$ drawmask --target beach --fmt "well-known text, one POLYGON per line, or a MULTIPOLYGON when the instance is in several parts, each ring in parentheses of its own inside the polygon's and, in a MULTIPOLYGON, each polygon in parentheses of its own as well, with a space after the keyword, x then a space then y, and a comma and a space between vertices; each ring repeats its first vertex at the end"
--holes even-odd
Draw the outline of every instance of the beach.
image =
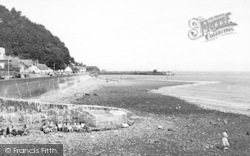
MULTIPOLYGON (((133 112, 132 118, 135 122, 131 127, 119 129, 86 133, 54 133, 46 134, 36 131, 27 136, 5 138, 1 138, 1 143, 62 143, 64 146, 64 155, 134 155, 153 155, 157 156, 176 155, 248 155, 250 152, 250 138, 247 134, 250 130, 249 117, 245 115, 214 110, 204 108, 183 98, 182 99, 175 97, 166 91, 162 91, 162 88, 180 88, 183 92, 183 87, 188 86, 197 86, 193 80, 169 80, 175 78, 169 78, 157 76, 127 76, 123 75, 111 76, 103 76, 101 75, 97 78, 89 78, 86 82, 61 91, 52 91, 32 100, 57 103, 65 103, 109 106, 123 108, 133 112), (230 147, 226 153, 222 149, 221 139, 224 131, 228 132, 230 147)), ((216 84, 216 82, 205 84, 208 85, 216 84)))

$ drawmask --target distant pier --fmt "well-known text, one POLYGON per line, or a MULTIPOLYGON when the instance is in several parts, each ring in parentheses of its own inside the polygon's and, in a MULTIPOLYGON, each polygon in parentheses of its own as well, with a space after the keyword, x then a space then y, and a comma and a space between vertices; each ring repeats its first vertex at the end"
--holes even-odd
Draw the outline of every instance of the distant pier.
POLYGON ((103 75, 161 75, 174 76, 175 74, 174 72, 170 71, 160 71, 155 70, 151 71, 102 71, 98 74, 103 75))

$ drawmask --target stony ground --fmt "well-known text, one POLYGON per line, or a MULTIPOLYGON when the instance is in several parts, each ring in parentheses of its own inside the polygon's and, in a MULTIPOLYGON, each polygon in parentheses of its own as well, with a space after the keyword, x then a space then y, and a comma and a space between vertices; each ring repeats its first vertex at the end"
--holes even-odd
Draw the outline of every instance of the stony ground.
POLYGON ((161 81, 155 82, 146 80, 140 81, 132 79, 130 80, 119 80, 119 82, 110 80, 99 80, 99 85, 89 90, 67 90, 67 92, 76 96, 76 98, 72 98, 72 95, 68 98, 61 98, 62 94, 58 95, 54 93, 51 99, 43 97, 51 102, 59 100, 64 103, 87 104, 94 105, 113 106, 127 109, 135 113, 134 117, 135 124, 127 128, 115 130, 103 131, 87 133, 54 133, 46 135, 36 131, 32 132, 30 136, 21 137, 1 138, 0 143, 62 143, 64 146, 64 155, 115 155, 113 156, 122 155, 129 156, 146 155, 150 156, 183 155, 249 155, 250 151, 250 137, 248 131, 250 131, 249 117, 236 114, 224 113, 212 110, 205 110, 179 99, 173 97, 165 96, 149 92, 150 89, 156 89, 162 86, 177 85, 181 83, 161 81), (227 131, 229 137, 230 149, 225 153, 221 148, 222 132, 227 131), (91 93, 86 96, 85 93, 91 93), (94 93, 99 96, 93 96, 94 93))

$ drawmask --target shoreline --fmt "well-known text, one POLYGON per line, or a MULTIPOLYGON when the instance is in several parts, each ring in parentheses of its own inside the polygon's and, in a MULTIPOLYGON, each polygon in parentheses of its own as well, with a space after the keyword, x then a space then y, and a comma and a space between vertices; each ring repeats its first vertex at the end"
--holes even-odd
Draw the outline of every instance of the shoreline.
POLYGON ((235 154, 246 155, 250 149, 250 140, 245 137, 250 128, 248 116, 221 112, 213 110, 203 109, 198 106, 175 97, 150 92, 150 90, 159 88, 162 86, 175 86, 184 84, 179 82, 142 80, 134 79, 102 79, 91 79, 87 82, 62 91, 52 93, 41 96, 37 100, 52 102, 54 101, 66 103, 96 105, 114 107, 126 109, 134 113, 133 120, 136 122, 131 126, 122 129, 102 131, 87 133, 58 133, 44 134, 41 132, 35 132, 27 136, 21 137, 13 137, 0 139, 0 143, 46 143, 44 144, 52 143, 56 144, 60 143, 64 145, 64 155, 76 156, 81 155, 138 155, 155 155, 159 156, 172 155, 223 155, 225 154, 221 148, 221 136, 222 132, 227 131, 229 136, 230 148, 226 154, 237 155, 235 154), (90 93, 90 96, 85 95, 85 93, 90 93))
MULTIPOLYGON (((120 76, 108 78, 108 75, 101 78, 90 78, 83 83, 63 90, 58 90, 46 93, 38 97, 27 99, 31 101, 41 102, 45 102, 71 104, 75 104, 75 103, 79 104, 78 101, 85 96, 85 92, 87 94, 96 92, 100 89, 104 87, 113 86, 125 86, 132 85, 138 82, 140 78, 136 77, 131 78, 130 74, 129 76, 125 77, 125 76, 120 77, 120 76)), ((215 110, 222 111, 220 112, 239 114, 250 116, 250 107, 247 106, 247 104, 239 104, 235 105, 235 103, 220 100, 203 98, 201 97, 196 97, 192 96, 182 95, 174 91, 176 89, 186 89, 190 88, 194 86, 201 86, 222 83, 219 81, 196 81, 174 80, 155 80, 161 82, 174 82, 179 83, 178 85, 166 86, 162 86, 157 89, 147 90, 150 92, 174 97, 188 102, 196 105, 204 109, 215 110)), ((144 81, 153 81, 153 78, 141 79, 144 81)), ((81 105, 89 105, 85 103, 81 103, 81 105)))
POLYGON ((185 95, 185 93, 181 93, 182 89, 186 90, 188 89, 192 90, 192 87, 197 86, 201 86, 215 84, 222 83, 219 81, 194 81, 170 80, 168 81, 179 82, 185 82, 190 84, 177 85, 179 86, 162 87, 158 89, 151 90, 151 92, 175 97, 186 101, 194 104, 204 109, 218 110, 219 111, 227 113, 232 113, 245 115, 250 116, 250 107, 248 104, 244 103, 235 103, 216 99, 210 98, 197 97, 188 95, 185 95), (179 91, 177 90, 180 89, 179 91))

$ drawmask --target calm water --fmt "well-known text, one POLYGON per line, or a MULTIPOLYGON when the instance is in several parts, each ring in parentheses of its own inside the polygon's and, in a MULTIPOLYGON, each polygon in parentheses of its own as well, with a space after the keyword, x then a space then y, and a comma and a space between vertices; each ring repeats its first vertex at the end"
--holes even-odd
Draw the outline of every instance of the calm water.
POLYGON ((235 111, 250 115, 250 72, 241 72, 237 73, 233 72, 230 73, 226 72, 179 72, 176 76, 166 77, 159 77, 156 79, 166 79, 174 81, 189 81, 196 82, 192 85, 187 85, 172 87, 164 87, 155 92, 179 97, 188 101, 196 103, 206 107, 222 109, 227 109, 231 111, 235 111))

